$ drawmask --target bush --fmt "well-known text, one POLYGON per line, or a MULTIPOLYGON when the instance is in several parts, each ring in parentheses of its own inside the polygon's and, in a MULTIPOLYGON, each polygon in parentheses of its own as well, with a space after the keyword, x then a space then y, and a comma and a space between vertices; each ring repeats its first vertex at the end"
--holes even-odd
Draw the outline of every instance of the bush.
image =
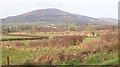
POLYGON ((66 36, 65 35, 64 40, 66 40, 67 44, 69 41, 70 45, 75 45, 73 46, 78 45, 83 41, 83 37, 81 36, 73 35, 75 36, 66 36))
POLYGON ((40 45, 40 42, 38 41, 35 42, 31 41, 33 42, 29 42, 29 47, 36 47, 40 45))
POLYGON ((48 46, 49 41, 47 40, 42 40, 38 41, 33 41, 29 42, 29 47, 44 47, 48 46))
POLYGON ((83 40, 83 37, 82 36, 78 36, 74 35, 76 36, 68 36, 58 37, 51 39, 50 43, 55 46, 62 46, 66 47, 74 45, 75 47, 75 45, 79 45, 83 40))
POLYGON ((16 45, 14 45, 18 47, 25 46, 25 44, 21 42, 16 42, 16 45))
POLYGON ((112 34, 112 32, 109 32, 104 35, 100 37, 108 42, 111 42, 118 41, 118 33, 117 32, 112 34))

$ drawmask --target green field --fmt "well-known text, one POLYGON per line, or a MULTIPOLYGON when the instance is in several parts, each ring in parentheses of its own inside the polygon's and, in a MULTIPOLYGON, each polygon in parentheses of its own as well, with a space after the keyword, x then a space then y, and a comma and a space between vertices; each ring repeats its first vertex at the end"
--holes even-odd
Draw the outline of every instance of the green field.
POLYGON ((3 51, 2 55, 3 55, 2 59, 2 63, 5 64, 7 64, 7 57, 11 58, 10 59, 10 63, 13 64, 19 64, 17 63, 22 64, 25 62, 25 61, 33 59, 37 56, 46 52, 44 50, 36 51, 32 51, 31 53, 31 50, 25 50, 27 51, 19 50, 10 50, 7 48, 2 48, 2 53, 3 51))
MULTIPOLYGON (((42 33, 38 33, 40 34, 30 34, 30 36, 47 36, 51 38, 55 36, 64 36, 61 34, 62 35, 58 34, 54 35, 55 34, 48 34, 44 33, 46 34, 42 33)), ((29 38, 25 36, 11 36, 7 35, 9 36, 5 35, 7 36, 0 36, 0 40, 3 39, 8 39, 21 38, 29 38)))
POLYGON ((83 41, 85 42, 88 42, 100 39, 100 37, 87 37, 86 39, 85 37, 83 41))
MULTIPOLYGON (((62 51, 65 51, 65 53, 69 53, 73 52, 72 53, 81 51, 82 48, 78 49, 79 48, 74 48, 74 46, 70 46, 72 47, 68 47, 62 50, 60 49, 55 49, 57 48, 50 49, 46 47, 42 48, 39 48, 39 50, 33 50, 35 51, 31 50, 33 51, 29 50, 11 50, 7 48, 3 48, 2 51, 2 62, 3 64, 7 64, 7 57, 11 58, 10 59, 10 64, 25 64, 23 63, 28 62, 33 63, 36 57, 40 56, 38 55, 51 54, 56 54, 62 51)), ((95 64, 102 65, 117 64, 118 62, 118 54, 119 53, 115 52, 111 54, 107 52, 103 51, 99 51, 101 52, 97 52, 96 54, 90 54, 86 57, 85 57, 83 61, 85 62, 83 63, 81 63, 79 58, 74 58, 76 59, 62 61, 60 60, 56 61, 55 64, 60 65, 86 65, 84 64, 93 65, 97 65, 95 64)), ((43 40, 21 40, 23 41, 18 41, 4 42, 10 44, 10 45, 14 45, 19 42, 19 43, 23 43, 25 44, 24 48, 26 48, 27 44, 28 46, 30 42, 34 42, 32 43, 36 42, 45 41, 43 40)), ((98 40, 101 38, 99 37, 88 37, 83 39, 83 43, 87 43, 86 42, 88 43, 93 41, 98 40)), ((43 33, 39 34, 31 34, 34 36, 47 36, 51 37, 56 36, 63 36, 61 35, 46 34, 42 34, 43 33)), ((22 36, 3 36, 3 39, 20 38, 22 36)), ((83 45, 82 43, 78 45, 83 45)))
POLYGON ((87 57, 84 59, 85 63, 84 64, 80 63, 80 60, 78 59, 71 60, 61 61, 56 62, 57 65, 114 65, 118 63, 118 58, 117 53, 115 56, 111 56, 113 55, 106 52, 101 52, 94 55, 91 55, 87 57), (106 59, 108 60, 103 60, 102 57, 108 58, 106 59))
POLYGON ((97 53, 95 55, 91 55, 87 57, 86 56, 85 62, 86 60, 86 64, 93 65, 97 64, 98 65, 110 65, 111 64, 112 65, 117 64, 118 60, 118 53, 116 51, 115 55, 111 54, 107 52, 101 52, 97 53), (105 59, 104 60, 104 58, 105 58, 105 59))
POLYGON ((9 39, 20 38, 27 38, 29 37, 19 36, 2 36, 1 35, 0 40, 3 39, 9 39))
MULTIPOLYGON (((32 59, 35 59, 37 56, 42 55, 48 52, 49 53, 53 54, 54 53, 52 52, 57 53, 61 50, 57 49, 54 49, 50 50, 46 48, 41 48, 40 50, 36 51, 32 51, 32 52, 29 50, 21 51, 23 50, 8 50, 7 48, 3 48, 3 53, 2 62, 3 64, 7 64, 7 62, 5 61, 7 61, 6 57, 9 57, 10 59, 10 63, 13 64, 19 64, 17 63, 22 64, 24 64, 25 60, 26 61, 32 62, 32 59)), ((87 57, 84 59, 86 65, 87 64, 94 65, 94 64, 103 65, 116 64, 118 61, 118 56, 116 52, 115 55, 107 53, 108 52, 100 52, 98 53, 97 53, 93 55, 92 54, 87 57), (102 59, 105 58, 106 58, 106 60, 102 59)), ((58 65, 71 65, 72 64, 77 65, 81 65, 80 60, 79 59, 75 59, 73 60, 59 61, 59 60, 55 63, 58 65)), ((76 50, 78 50, 77 48, 76 50)), ((69 52, 68 50, 67 52, 69 52)))

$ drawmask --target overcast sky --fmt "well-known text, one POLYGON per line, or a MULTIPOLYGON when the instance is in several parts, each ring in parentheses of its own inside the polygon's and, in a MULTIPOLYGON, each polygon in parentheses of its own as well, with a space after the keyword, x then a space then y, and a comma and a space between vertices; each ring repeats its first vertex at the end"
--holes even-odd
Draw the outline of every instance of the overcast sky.
POLYGON ((83 15, 96 18, 112 18, 117 19, 118 17, 118 1, 120 0, 0 0, 0 7, 1 5, 0 12, 0 18, 4 18, 8 16, 13 16, 22 14, 28 12, 39 9, 54 8, 55 8, 65 11, 72 13, 83 15))

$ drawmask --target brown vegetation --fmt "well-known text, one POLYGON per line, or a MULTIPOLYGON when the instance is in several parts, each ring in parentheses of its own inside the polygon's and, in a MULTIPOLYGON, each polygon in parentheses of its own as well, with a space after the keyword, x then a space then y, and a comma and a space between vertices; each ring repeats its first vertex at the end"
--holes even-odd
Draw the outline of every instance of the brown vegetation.
POLYGON ((118 36, 117 31, 115 34, 111 34, 109 31, 106 35, 102 36, 101 35, 101 39, 97 41, 90 42, 89 44, 86 44, 86 48, 85 46, 83 50, 87 52, 94 52, 102 51, 106 50, 104 51, 109 51, 109 52, 117 50, 118 46, 117 48, 118 42, 118 36))
MULTIPOLYGON (((113 53, 117 51, 118 45, 117 38, 118 34, 112 34, 108 33, 104 36, 100 38, 102 39, 94 41, 86 43, 87 44, 80 44, 85 46, 83 47, 82 47, 81 51, 77 51, 69 52, 62 51, 56 54, 53 53, 51 54, 48 53, 41 56, 39 56, 35 59, 35 63, 39 63, 41 64, 44 63, 42 64, 49 62, 49 64, 54 64, 56 61, 61 60, 61 61, 70 60, 79 59, 80 61, 80 63, 85 63, 85 57, 90 56, 88 55, 93 54, 103 51, 110 53, 113 53)), ((69 40, 73 41, 71 40, 75 38, 74 37, 72 38, 66 37, 65 36, 66 41, 68 40, 71 41, 69 40)), ((76 36, 75 39, 77 39, 76 36)), ((103 58, 104 60, 106 59, 104 58, 103 58)), ((62 44, 61 42, 60 44, 62 44)), ((79 37, 78 38, 79 40, 79 37)))
POLYGON ((76 36, 70 36, 56 37, 51 39, 45 40, 40 41, 32 42, 29 43, 29 47, 59 47, 57 48, 62 47, 66 47, 70 46, 74 45, 72 46, 78 45, 83 41, 83 37, 82 36, 78 36, 74 35, 76 36))

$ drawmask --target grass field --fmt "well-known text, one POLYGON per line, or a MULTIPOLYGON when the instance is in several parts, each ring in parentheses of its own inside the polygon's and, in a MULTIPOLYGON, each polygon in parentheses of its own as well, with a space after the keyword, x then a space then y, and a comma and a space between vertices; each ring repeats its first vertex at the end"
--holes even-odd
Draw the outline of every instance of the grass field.
MULTIPOLYGON (((51 53, 52 54, 54 53, 52 52, 57 53, 61 50, 57 49, 54 49, 50 50, 46 48, 42 49, 41 47, 41 50, 37 51, 32 51, 32 52, 29 50, 24 51, 20 50, 8 50, 7 48, 3 48, 3 52, 2 63, 4 64, 8 63, 5 61, 7 60, 6 57, 9 57, 10 59, 10 63, 13 64, 19 64, 17 63, 22 64, 26 61, 29 60, 31 62, 33 58, 34 60, 37 56, 47 53, 51 53)), ((118 61, 118 57, 117 53, 113 54, 110 54, 106 52, 101 52, 97 53, 93 55, 92 54, 87 57, 84 59, 86 65, 87 64, 94 65, 94 64, 103 65, 116 64, 118 61), (107 59, 104 59, 105 58, 107 59)), ((57 65, 71 65, 72 64, 77 65, 81 65, 81 64, 79 59, 75 59, 73 60, 59 61, 56 62, 57 65)), ((76 50, 78 50, 77 48, 76 50)), ((68 50, 67 52, 69 52, 68 50)), ((82 65, 84 65, 83 63, 82 65)))
MULTIPOLYGON (((10 50, 7 48, 3 48, 2 53, 3 51, 3 55, 2 62, 4 64, 8 63, 6 61, 6 57, 10 57, 10 63, 13 64, 19 64, 17 63, 22 64, 23 64, 25 60, 27 60, 34 59, 36 56, 46 53, 45 51, 49 49, 45 48, 42 48, 38 51, 32 51, 31 53, 31 50, 24 50, 26 51, 20 50, 10 50)), ((21 40, 23 41, 19 41, 5 42, 12 45, 14 45, 18 42, 24 43, 26 46, 29 45, 29 41, 30 42, 43 41, 41 40, 21 40)), ((84 41, 90 41, 95 40, 95 38, 85 38, 84 41)), ((57 52, 62 50, 57 49, 59 50, 55 49, 53 49, 46 52, 57 52)), ((72 50, 73 49, 66 48, 65 51, 68 52, 72 50)), ((11 37, 13 36, 7 38, 17 38, 17 36, 15 37, 11 37)), ((60 64, 58 63, 60 62, 56 63, 56 64, 60 64)), ((76 61, 77 63, 77 60, 76 61)))
MULTIPOLYGON (((0 37, 0 41, 1 39, 27 38, 23 36, 2 36, 0 37)), ((28 38, 28 37, 27 37, 28 38)))
POLYGON ((91 55, 85 58, 84 61, 85 63, 84 64, 80 63, 79 57, 78 59, 64 61, 59 61, 55 63, 58 65, 114 65, 118 62, 118 58, 117 53, 114 57, 113 55, 106 52, 100 52, 94 55, 91 55), (103 59, 105 56, 106 60, 103 59))
POLYGON ((98 37, 87 37, 86 39, 85 37, 83 41, 88 42, 95 40, 98 40, 100 38, 98 37))
MULTIPOLYGON (((2 62, 3 64, 7 64, 7 57, 11 58, 10 59, 10 64, 24 64, 26 62, 34 62, 34 59, 39 56, 42 55, 44 56, 44 54, 54 54, 54 53, 56 54, 62 51, 65 51, 65 53, 72 53, 81 51, 82 48, 73 48, 76 46, 71 46, 69 47, 68 47, 64 49, 55 49, 57 48, 50 49, 49 47, 39 48, 39 50, 33 50, 35 51, 31 50, 33 51, 29 50, 20 50, 14 49, 16 50, 11 50, 7 48, 3 48, 2 51, 2 62)), ((93 65, 97 65, 95 64, 102 65, 117 64, 118 60, 118 54, 117 52, 111 53, 109 53, 105 51, 100 51, 94 54, 91 54, 84 58, 84 63, 81 63, 81 62, 79 58, 77 58, 70 60, 63 60, 65 61, 60 60, 56 61, 55 64, 60 65, 86 65, 84 64, 93 65)), ((45 41, 43 40, 21 40, 23 41, 18 41, 4 42, 10 44, 10 45, 14 45, 19 42, 22 43, 24 43, 26 46, 29 45, 30 42, 34 42, 32 43, 36 42, 45 41)), ((76 45, 78 46, 83 45, 83 43, 87 43, 97 40, 101 39, 99 38, 101 37, 86 37, 88 38, 84 38, 83 41, 84 42, 79 44, 80 45, 76 45)), ((48 36, 52 38, 54 36, 63 36, 61 35, 45 34, 39 33, 41 34, 31 34, 34 36, 48 36)), ((22 36, 3 36, 3 39, 20 38, 22 36)), ((25 45, 24 48, 26 48, 25 45)))
POLYGON ((2 58, 2 63, 5 64, 7 64, 6 59, 7 61, 6 57, 9 57, 10 59, 10 63, 13 64, 19 64, 17 63, 22 64, 27 60, 30 60, 35 58, 37 56, 44 53, 44 50, 38 51, 32 51, 32 52, 29 50, 24 51, 20 50, 10 50, 7 48, 2 48, 3 55, 2 53, 3 57, 2 58))
MULTIPOLYGON (((46 34, 42 33, 37 33, 39 34, 30 34, 30 36, 47 36, 51 38, 55 36, 64 36, 61 34, 54 34, 56 35, 52 34, 50 34, 44 33, 46 34)), ((0 40, 3 39, 8 39, 21 38, 29 38, 25 36, 11 36, 7 35, 9 36, 5 35, 7 36, 0 36, 0 40)))
POLYGON ((118 57, 117 52, 113 55, 114 54, 110 54, 107 52, 101 52, 97 53, 95 55, 91 55, 85 58, 86 64, 93 65, 97 64, 98 65, 109 65, 109 64, 113 65, 117 63, 118 61, 118 57))

